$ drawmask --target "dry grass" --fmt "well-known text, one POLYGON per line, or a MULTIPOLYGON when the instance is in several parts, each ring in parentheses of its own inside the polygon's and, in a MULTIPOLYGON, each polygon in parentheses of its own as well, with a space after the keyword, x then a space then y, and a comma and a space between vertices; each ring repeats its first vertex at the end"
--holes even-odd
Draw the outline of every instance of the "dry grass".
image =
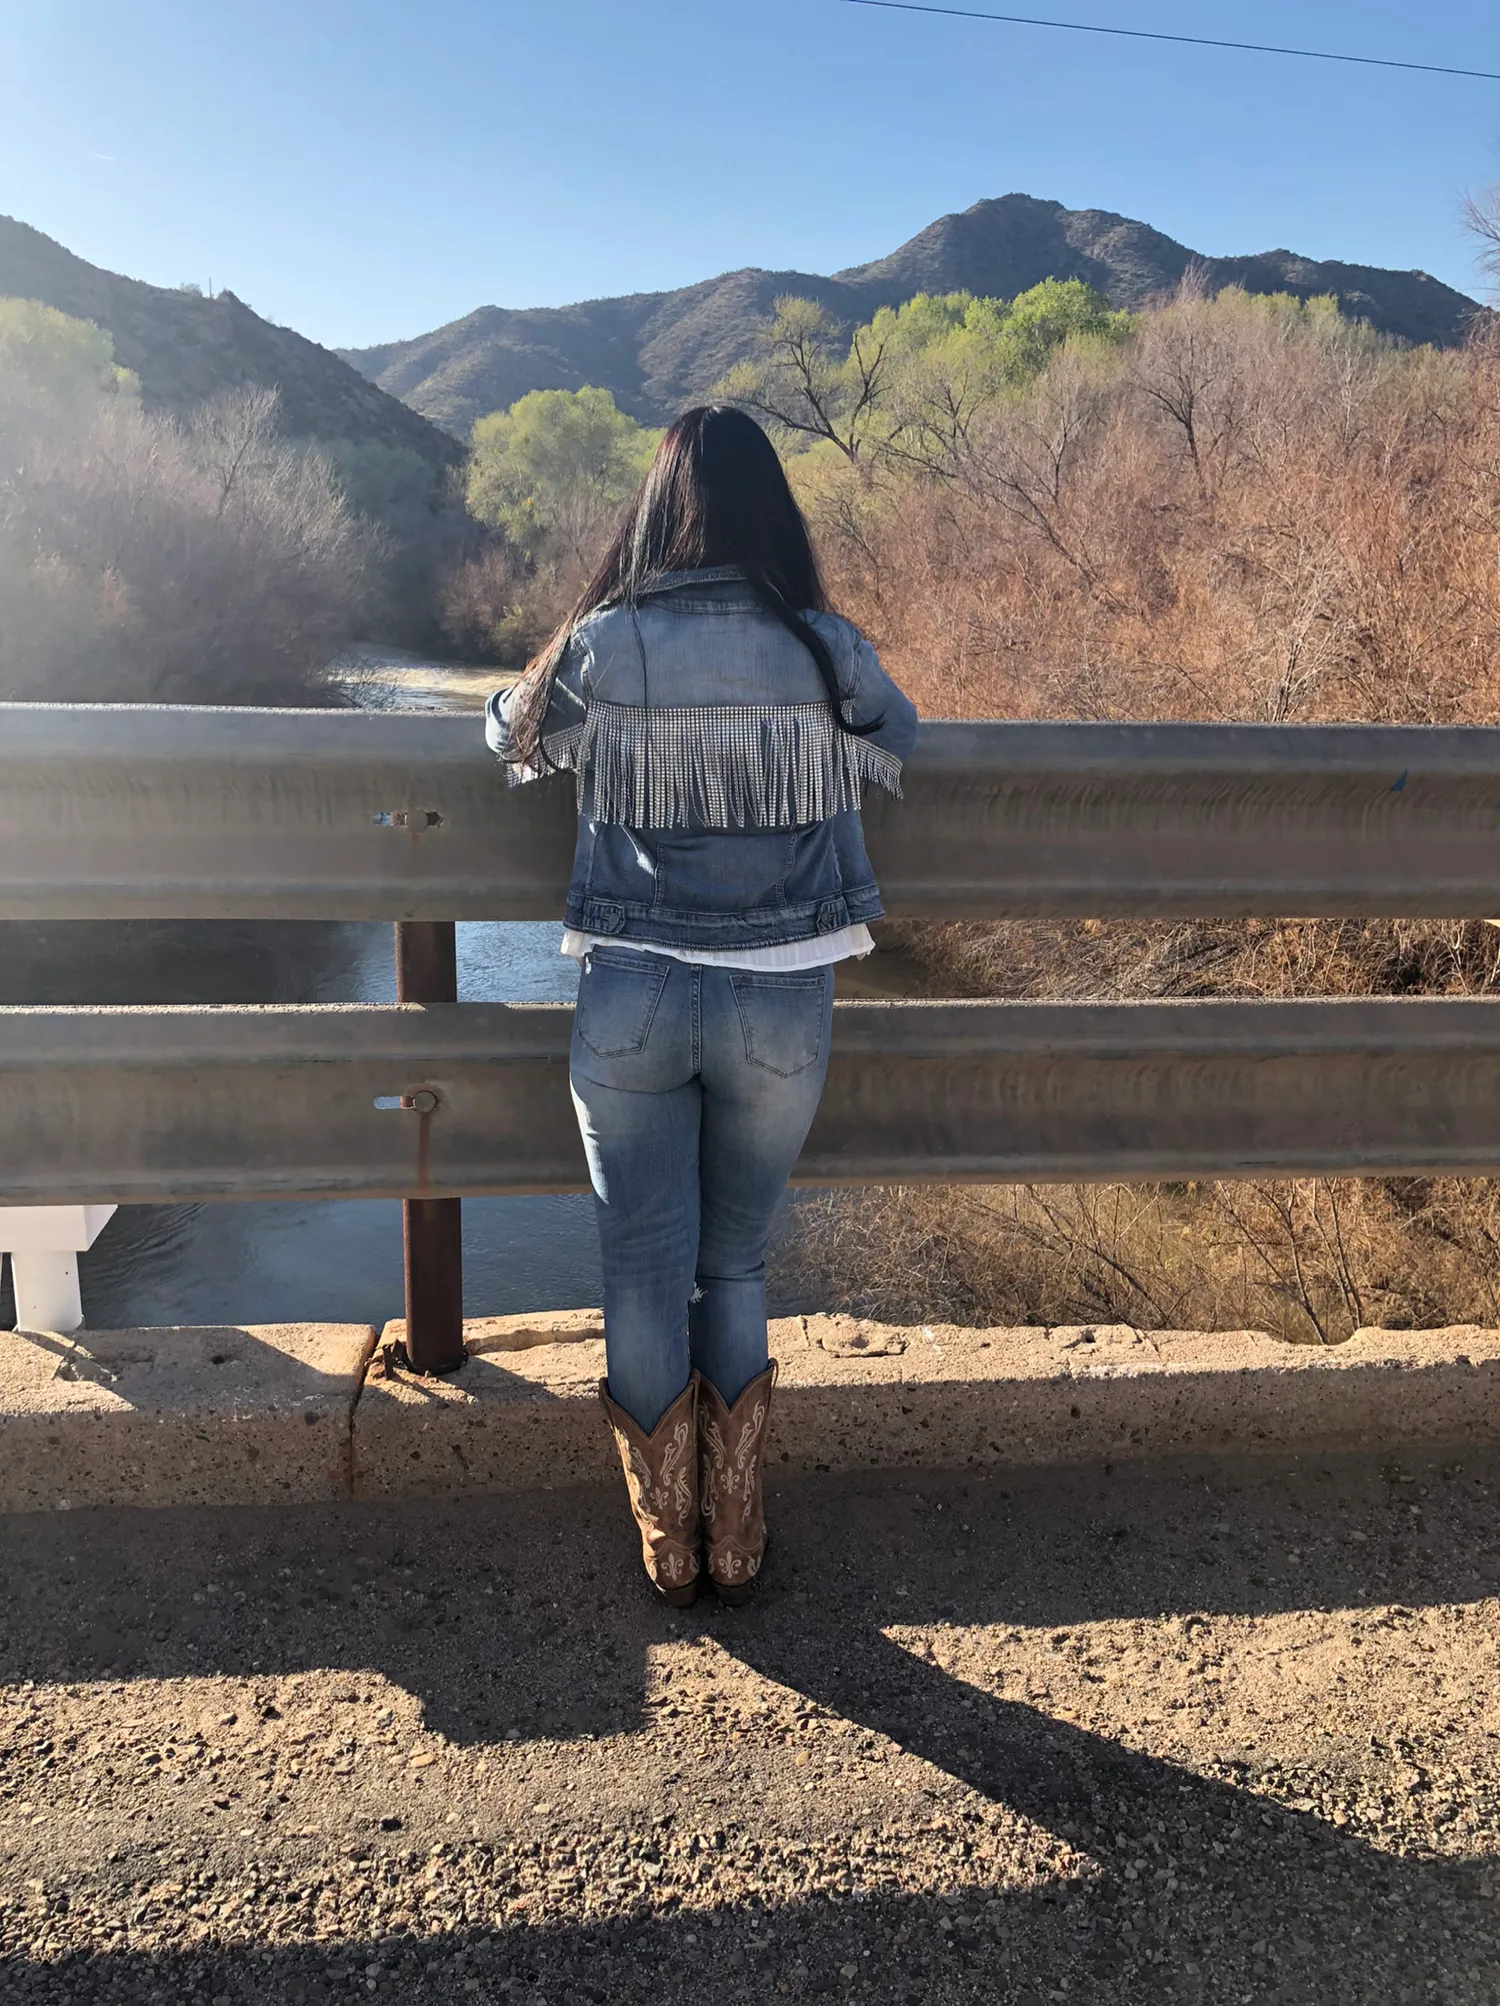
POLYGON ((1292 1342, 1336 1344, 1367 1323, 1399 1329, 1500 1321, 1500 1194, 1489 1181, 1301 1179, 1252 1184, 911 1187, 822 1194, 797 1206, 779 1262, 782 1292, 802 1302, 897 1322, 948 1321, 993 1325, 1123 1322, 1143 1328, 1264 1329, 1292 1342))
POLYGON ((1169 921, 1016 919, 982 923, 903 922, 881 929, 885 939, 920 962, 937 994, 1055 1000, 1362 995, 1486 995, 1500 989, 1500 929, 1485 921, 1347 920, 1245 920, 1169 921))

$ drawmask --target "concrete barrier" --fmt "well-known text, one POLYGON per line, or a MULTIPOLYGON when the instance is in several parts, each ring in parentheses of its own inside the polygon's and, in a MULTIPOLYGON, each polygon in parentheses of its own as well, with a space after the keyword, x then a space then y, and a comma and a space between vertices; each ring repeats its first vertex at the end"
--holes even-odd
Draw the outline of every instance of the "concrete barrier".
MULTIPOLYGON (((1461 1327, 1419 1334, 1361 1330, 1348 1344, 1326 1350, 1282 1344, 1263 1333, 1141 1332, 1123 1325, 975 1330, 937 1324, 902 1328, 822 1316, 781 1320, 772 1326, 772 1348, 781 1366, 773 1423, 772 1457, 790 1471, 1086 1462, 1198 1451, 1395 1448, 1411 1443, 1500 1441, 1500 1333, 1461 1327)), ((613 1450, 597 1410, 595 1390, 603 1369, 603 1343, 587 1338, 483 1355, 447 1381, 371 1377, 355 1417, 353 1475, 357 1496, 384 1497, 526 1490, 613 1476, 613 1450)))
POLYGON ((0 1332, 0 1511, 74 1507, 295 1503, 348 1495, 350 1483, 351 1421, 376 1333, 365 1325, 280 1325, 83 1332, 71 1337, 24 1331, 0 1332))
MULTIPOLYGON (((436 1381, 386 1368, 368 1326, 285 1326, 79 1334, 0 1333, 0 1511, 92 1505, 248 1504, 517 1492, 615 1479, 615 1457, 594 1396, 604 1359, 597 1311, 484 1320, 467 1326, 472 1358, 458 1374, 436 1381)), ((771 1444, 774 1462, 788 1472, 1100 1462, 1179 1454, 1403 1449, 1500 1441, 1500 1332, 1461 1325, 1419 1333, 1364 1329, 1338 1348, 1291 1347, 1262 1333, 1141 1332, 1125 1325, 976 1330, 943 1325, 897 1327, 817 1315, 774 1323, 771 1342, 782 1367, 771 1444)))

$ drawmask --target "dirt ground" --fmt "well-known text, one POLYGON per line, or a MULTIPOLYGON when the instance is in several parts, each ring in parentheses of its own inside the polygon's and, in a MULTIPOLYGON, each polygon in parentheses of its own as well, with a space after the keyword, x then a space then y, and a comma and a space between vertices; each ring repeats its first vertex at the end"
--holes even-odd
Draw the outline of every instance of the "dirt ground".
POLYGON ((1039 2006, 1039 2002, 1500 2002, 1500 1453, 1460 1459, 1302 1459, 971 1476, 822 1477, 784 1485, 771 1501, 776 1544, 758 1605, 669 1613, 640 1584, 620 1495, 583 1491, 453 1504, 54 1515, 0 1524, 0 1998, 9 2006, 504 2002, 509 2006, 807 1999, 1039 2006))

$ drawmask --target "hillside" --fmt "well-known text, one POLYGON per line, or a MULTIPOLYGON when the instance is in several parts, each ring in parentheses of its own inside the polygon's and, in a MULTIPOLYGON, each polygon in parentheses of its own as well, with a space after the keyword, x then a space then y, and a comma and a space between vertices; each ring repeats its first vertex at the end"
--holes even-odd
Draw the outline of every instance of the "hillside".
POLYGON ((884 259, 826 276, 747 269, 674 291, 600 300, 554 309, 483 308, 416 339, 338 352, 374 382, 461 438, 476 418, 534 389, 602 384, 631 413, 656 423, 710 389, 729 366, 750 353, 756 323, 783 293, 816 297, 842 320, 855 323, 922 290, 1012 296, 1049 277, 1084 279, 1120 307, 1135 308, 1176 285, 1190 266, 1200 269, 1212 290, 1236 283, 1255 293, 1334 294, 1348 312, 1403 340, 1450 345, 1460 340, 1477 303, 1424 273, 1313 261, 1282 249, 1245 257, 1205 258, 1143 223, 1099 210, 1070 211, 1055 203, 1013 193, 938 220, 884 259))
POLYGON ((106 329, 113 338, 116 359, 138 375, 147 405, 182 415, 219 391, 244 385, 274 386, 280 390, 282 423, 289 437, 358 440, 414 450, 437 467, 451 464, 459 457, 451 436, 372 382, 336 354, 261 318, 227 290, 210 299, 192 292, 157 287, 96 268, 23 222, 0 216, 0 296, 31 298, 106 329))

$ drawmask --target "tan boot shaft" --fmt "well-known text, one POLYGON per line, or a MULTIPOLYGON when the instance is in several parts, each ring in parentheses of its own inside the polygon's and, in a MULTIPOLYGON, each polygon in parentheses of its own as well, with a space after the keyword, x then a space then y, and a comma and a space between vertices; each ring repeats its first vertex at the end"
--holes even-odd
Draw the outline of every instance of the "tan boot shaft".
POLYGON ((699 1381, 696 1373, 681 1395, 669 1407, 649 1435, 607 1395, 607 1382, 600 1382, 599 1394, 621 1458, 634 1518, 640 1532, 644 1565, 649 1578, 669 1603, 685 1607, 695 1599, 700 1571, 697 1430, 699 1381))
POLYGON ((749 1383, 731 1408, 708 1380, 701 1380, 698 1405, 698 1439, 701 1510, 708 1572, 722 1599, 733 1603, 749 1596, 767 1548, 763 1494, 763 1472, 771 1397, 778 1366, 771 1360, 765 1370, 749 1383))

